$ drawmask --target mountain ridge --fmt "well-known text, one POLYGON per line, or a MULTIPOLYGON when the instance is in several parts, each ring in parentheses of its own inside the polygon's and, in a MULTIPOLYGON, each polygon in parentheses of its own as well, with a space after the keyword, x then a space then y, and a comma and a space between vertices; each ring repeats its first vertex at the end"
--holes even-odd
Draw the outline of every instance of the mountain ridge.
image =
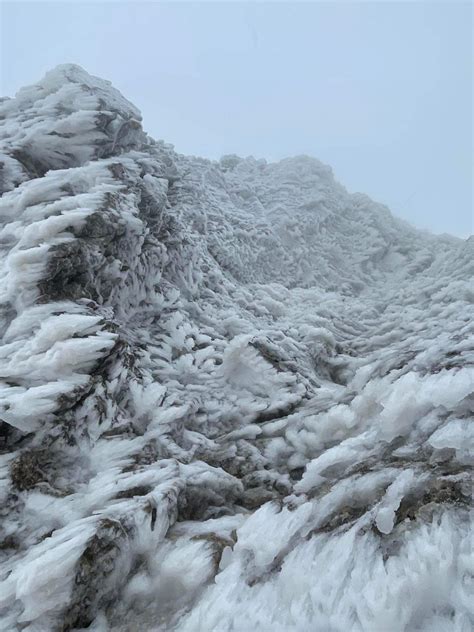
POLYGON ((140 112, 108 83, 75 66, 64 65, 0 104, 0 257, 0 501, 0 630, 190 630, 327 630, 463 631, 473 616, 467 593, 472 415, 474 407, 473 241, 426 234, 391 216, 387 208, 360 194, 349 194, 317 159, 298 157, 273 163, 227 156, 215 162, 176 153, 168 143, 151 139, 142 129, 140 112))

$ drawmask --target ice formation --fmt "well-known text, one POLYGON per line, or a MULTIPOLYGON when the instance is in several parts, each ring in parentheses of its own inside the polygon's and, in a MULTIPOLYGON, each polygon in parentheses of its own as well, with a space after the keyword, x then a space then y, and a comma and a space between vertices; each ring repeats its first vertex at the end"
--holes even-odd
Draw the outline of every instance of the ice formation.
POLYGON ((474 394, 473 241, 423 233, 393 217, 385 207, 360 194, 350 194, 334 180, 330 168, 306 156, 276 162, 226 156, 218 162, 184 156, 143 133, 139 111, 107 82, 91 76, 79 67, 67 64, 50 72, 38 83, 0 102, 1 267, 0 376, 0 631, 38 632, 81 630, 209 632, 468 632, 473 629, 473 562, 470 522, 474 394))

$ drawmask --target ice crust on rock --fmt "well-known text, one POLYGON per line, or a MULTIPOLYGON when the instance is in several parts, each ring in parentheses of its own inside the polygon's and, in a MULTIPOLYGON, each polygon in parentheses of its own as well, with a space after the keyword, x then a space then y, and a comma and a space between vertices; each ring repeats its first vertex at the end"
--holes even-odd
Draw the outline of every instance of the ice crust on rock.
POLYGON ((79 630, 214 632, 282 631, 467 632, 473 627, 471 499, 473 452, 474 366, 473 305, 474 241, 427 234, 405 224, 363 194, 348 194, 324 164, 305 155, 273 163, 228 155, 217 162, 177 154, 171 145, 151 139, 142 130, 140 112, 109 84, 70 64, 51 70, 42 81, 0 102, 0 507, 0 630, 37 632, 79 630))

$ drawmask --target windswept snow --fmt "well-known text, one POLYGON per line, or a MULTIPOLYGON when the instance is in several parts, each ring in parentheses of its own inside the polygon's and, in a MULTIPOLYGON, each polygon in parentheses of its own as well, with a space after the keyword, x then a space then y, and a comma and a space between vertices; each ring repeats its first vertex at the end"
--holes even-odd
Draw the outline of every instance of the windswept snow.
POLYGON ((0 631, 40 632, 77 630, 211 632, 469 632, 473 626, 471 501, 474 409, 474 241, 423 233, 392 217, 388 209, 359 194, 350 194, 334 180, 330 168, 305 155, 275 163, 227 155, 218 162, 177 154, 171 145, 153 140, 142 131, 140 113, 107 82, 90 76, 78 66, 66 65, 49 72, 41 82, 0 103, 0 514, 0 631))

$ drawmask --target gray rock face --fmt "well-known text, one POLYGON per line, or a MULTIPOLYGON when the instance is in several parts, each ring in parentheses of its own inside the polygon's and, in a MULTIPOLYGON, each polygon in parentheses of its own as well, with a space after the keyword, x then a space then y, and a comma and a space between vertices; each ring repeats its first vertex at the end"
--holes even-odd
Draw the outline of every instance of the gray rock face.
POLYGON ((305 155, 276 163, 226 156, 219 163, 177 154, 170 145, 152 140, 142 130, 140 113, 108 83, 68 64, 49 72, 41 82, 0 103, 0 571, 0 630, 38 632, 66 630, 292 631, 468 631, 473 621, 468 581, 472 569, 469 533, 474 399, 473 241, 425 234, 392 217, 388 209, 335 183, 330 168, 305 155))

